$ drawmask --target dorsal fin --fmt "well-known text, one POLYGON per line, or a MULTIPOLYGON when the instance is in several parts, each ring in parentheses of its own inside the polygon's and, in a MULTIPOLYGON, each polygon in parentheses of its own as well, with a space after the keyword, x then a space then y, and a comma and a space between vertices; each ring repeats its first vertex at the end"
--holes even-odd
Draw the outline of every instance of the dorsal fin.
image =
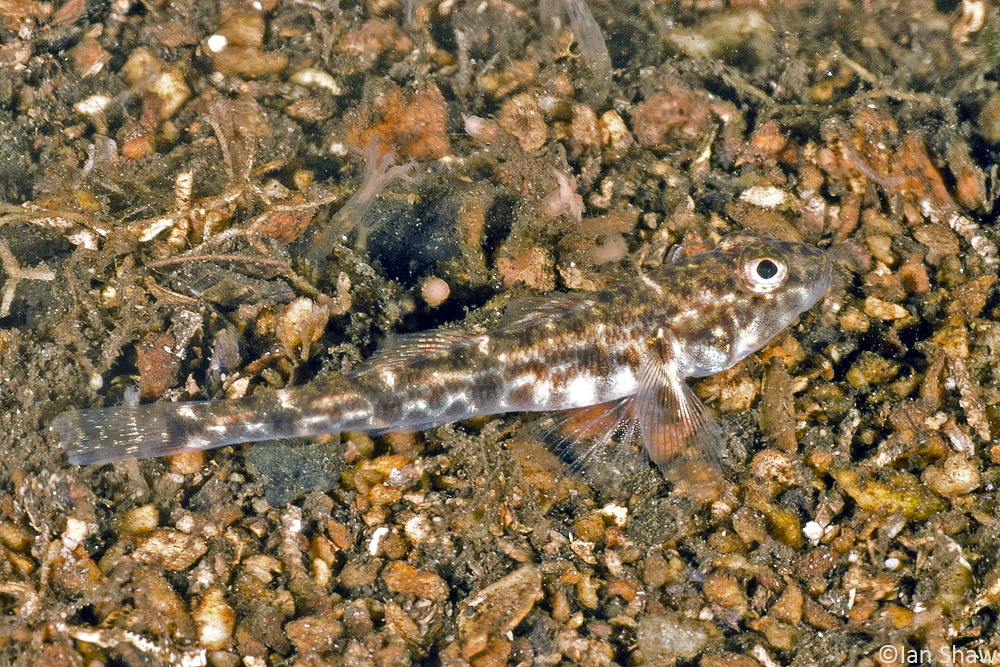
POLYGON ((594 301, 594 292, 571 292, 544 296, 530 296, 511 300, 507 304, 503 315, 498 324, 498 328, 505 331, 512 331, 540 324, 554 318, 561 317, 593 305, 594 301))
POLYGON ((410 365, 415 361, 447 353, 476 344, 485 338, 486 334, 465 330, 436 329, 428 331, 393 336, 371 357, 349 371, 346 375, 353 378, 374 368, 385 369, 393 369, 410 365))

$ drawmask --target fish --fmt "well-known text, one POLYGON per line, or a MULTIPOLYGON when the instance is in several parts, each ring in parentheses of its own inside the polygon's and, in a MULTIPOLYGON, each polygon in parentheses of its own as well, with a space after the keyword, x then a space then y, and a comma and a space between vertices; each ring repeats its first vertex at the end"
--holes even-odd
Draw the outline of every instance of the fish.
POLYGON ((243 398, 197 402, 173 402, 73 410, 57 415, 53 424, 73 465, 104 464, 130 458, 157 457, 247 442, 355 431, 374 433, 422 430, 445 423, 498 413, 563 411, 552 423, 566 441, 587 439, 607 443, 620 433, 641 440, 647 458, 679 483, 694 473, 676 461, 702 460, 717 465, 725 444, 717 422, 685 380, 720 373, 761 348, 825 295, 832 281, 832 261, 822 249, 806 243, 778 240, 747 231, 724 236, 714 249, 670 261, 600 291, 567 293, 510 304, 497 327, 489 331, 438 329, 395 337, 381 350, 347 372, 286 389, 262 391, 243 398))

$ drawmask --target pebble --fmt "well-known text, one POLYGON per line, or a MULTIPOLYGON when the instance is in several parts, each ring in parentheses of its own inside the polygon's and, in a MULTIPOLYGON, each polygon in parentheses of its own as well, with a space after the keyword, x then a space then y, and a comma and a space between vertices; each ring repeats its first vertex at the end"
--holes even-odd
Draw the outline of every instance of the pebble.
POLYGON ((974 462, 964 455, 955 453, 951 455, 940 465, 931 466, 924 470, 921 479, 929 488, 940 495, 951 496, 959 496, 968 494, 980 486, 980 477, 979 472, 974 462))
POLYGON ((869 316, 877 319, 886 320, 897 320, 908 317, 909 313, 903 306, 885 301, 874 296, 870 296, 865 299, 864 306, 864 313, 869 316))
POLYGON ((160 566, 166 569, 178 571, 187 569, 209 550, 207 545, 201 537, 188 535, 176 530, 163 528, 158 530, 143 541, 139 547, 132 555, 133 559, 143 563, 160 566))
POLYGON ((747 612, 748 604, 745 592, 736 578, 724 572, 717 570, 708 576, 703 585, 703 593, 709 601, 736 612, 742 616, 747 612))
POLYGON ((13 551, 21 553, 27 552, 33 541, 33 535, 27 530, 13 523, 5 521, 0 521, 0 544, 13 551))
POLYGON ((461 603, 457 619, 457 628, 465 643, 463 654, 469 656, 474 655, 484 648, 488 637, 501 635, 514 629, 543 596, 541 571, 534 565, 525 565, 483 589, 471 595, 461 603))
POLYGON ((803 596, 801 590, 792 583, 788 583, 778 600, 774 604, 769 611, 769 615, 779 620, 784 621, 793 625, 798 625, 802 618, 803 600, 803 596))
POLYGON ((441 278, 431 277, 424 281, 421 287, 421 295, 427 305, 434 307, 438 307, 448 299, 450 292, 450 288, 447 282, 441 278))
POLYGON ((425 600, 446 601, 450 593, 447 584, 437 575, 432 572, 418 569, 404 561, 393 561, 382 572, 382 578, 388 588, 393 592, 412 595, 425 600))
POLYGON ((235 624, 235 612, 229 605, 222 590, 217 587, 210 587, 203 596, 199 604, 192 614, 196 626, 199 643, 208 650, 220 650, 226 647, 232 634, 235 624))
POLYGON ((124 514, 119 523, 119 530, 124 533, 139 534, 143 534, 152 533, 159 526, 159 513, 156 507, 151 504, 147 504, 133 508, 124 514))
POLYGON ((922 521, 946 509, 945 503, 909 473, 901 470, 881 469, 878 478, 871 471, 854 468, 847 469, 832 467, 830 473, 850 496, 864 509, 883 515, 888 515, 899 512, 911 520, 922 521))
POLYGON ((288 639, 300 653, 310 651, 322 654, 332 650, 336 641, 343 633, 343 624, 333 619, 317 615, 303 617, 285 624, 285 633, 288 639))
POLYGON ((637 634, 637 644, 647 664, 670 664, 678 660, 692 660, 705 648, 709 640, 709 635, 703 624, 675 613, 647 614, 640 619, 637 634))

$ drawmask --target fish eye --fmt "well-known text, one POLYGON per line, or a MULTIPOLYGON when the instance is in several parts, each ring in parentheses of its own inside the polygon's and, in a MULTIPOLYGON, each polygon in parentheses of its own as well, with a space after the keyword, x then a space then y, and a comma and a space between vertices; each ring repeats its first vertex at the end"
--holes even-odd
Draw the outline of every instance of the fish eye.
POLYGON ((767 292, 780 285, 784 280, 787 274, 787 266, 783 261, 770 257, 762 257, 751 260, 744 265, 744 274, 750 286, 754 291, 767 292))

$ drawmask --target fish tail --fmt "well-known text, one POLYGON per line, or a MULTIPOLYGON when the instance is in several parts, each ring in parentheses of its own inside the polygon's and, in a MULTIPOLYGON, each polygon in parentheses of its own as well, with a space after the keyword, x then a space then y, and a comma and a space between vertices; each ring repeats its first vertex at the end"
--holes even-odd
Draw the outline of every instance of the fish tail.
POLYGON ((358 394, 345 387, 338 391, 321 393, 307 386, 298 388, 267 392, 239 399, 202 402, 157 403, 130 407, 117 407, 74 410, 57 415, 52 426, 60 435, 70 462, 77 465, 102 464, 129 458, 159 457, 253 441, 314 435, 368 427, 368 414, 357 406, 358 394))
POLYGON ((231 444, 235 439, 207 432, 205 422, 220 406, 206 403, 161 403, 130 407, 120 407, 74 410, 58 415, 53 422, 53 428, 59 433, 71 463, 77 465, 109 463, 131 457, 140 458, 163 456, 231 444))

